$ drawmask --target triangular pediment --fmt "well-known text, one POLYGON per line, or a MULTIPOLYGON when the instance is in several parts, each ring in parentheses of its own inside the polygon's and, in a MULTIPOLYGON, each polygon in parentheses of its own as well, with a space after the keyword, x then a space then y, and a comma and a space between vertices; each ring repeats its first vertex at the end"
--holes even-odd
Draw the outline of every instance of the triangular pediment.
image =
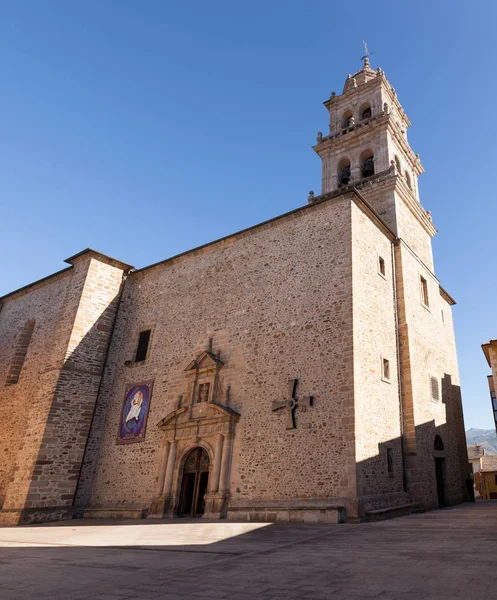
MULTIPOLYGON (((240 414, 228 407, 211 402, 204 405, 205 413, 201 419, 225 419, 227 418, 236 422, 240 418, 240 414)), ((186 406, 171 412, 158 423, 156 427, 163 428, 174 425, 176 426, 184 424, 191 421, 198 421, 198 419, 191 418, 190 407, 186 406)))
POLYGON ((190 371, 194 371, 206 368, 219 367, 223 366, 224 364, 222 361, 209 351, 204 351, 185 368, 186 372, 190 371))

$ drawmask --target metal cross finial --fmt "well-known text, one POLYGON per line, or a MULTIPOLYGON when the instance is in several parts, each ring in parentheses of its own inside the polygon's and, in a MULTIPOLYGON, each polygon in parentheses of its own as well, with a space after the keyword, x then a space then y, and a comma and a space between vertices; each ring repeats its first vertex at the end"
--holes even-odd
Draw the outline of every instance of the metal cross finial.
POLYGON ((363 43, 365 51, 365 55, 360 59, 364 61, 364 68, 368 67, 370 66, 369 61, 369 55, 370 57, 373 53, 372 52, 370 53, 368 49, 367 43, 364 40, 363 43))
POLYGON ((296 397, 296 391, 298 383, 298 379, 288 379, 289 389, 289 399, 281 401, 273 401, 272 410, 275 411, 282 408, 287 408, 288 412, 287 429, 296 429, 295 420, 295 410, 297 406, 312 406, 312 398, 310 396, 298 399, 296 397))

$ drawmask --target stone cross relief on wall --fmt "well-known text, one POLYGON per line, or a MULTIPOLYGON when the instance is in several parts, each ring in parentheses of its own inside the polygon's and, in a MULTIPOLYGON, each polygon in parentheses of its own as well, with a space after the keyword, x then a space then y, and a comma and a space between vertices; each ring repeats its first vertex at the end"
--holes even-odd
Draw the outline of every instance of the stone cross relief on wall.
POLYGON ((288 379, 289 391, 289 399, 280 401, 274 401, 272 405, 272 410, 275 411, 286 407, 288 413, 286 429, 296 429, 295 416, 295 410, 297 406, 306 407, 311 407, 314 399, 310 396, 299 398, 296 397, 296 393, 298 384, 298 379, 288 379))

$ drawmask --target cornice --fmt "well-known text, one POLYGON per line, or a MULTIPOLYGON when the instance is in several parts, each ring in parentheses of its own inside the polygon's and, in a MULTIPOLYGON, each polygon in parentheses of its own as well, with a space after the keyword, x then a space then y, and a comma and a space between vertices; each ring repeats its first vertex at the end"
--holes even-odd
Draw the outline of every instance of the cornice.
POLYGON ((428 212, 425 210, 415 197, 412 191, 407 185, 402 177, 395 175, 395 190, 407 206, 411 212, 429 235, 433 237, 438 231, 433 224, 428 212))
POLYGON ((371 130, 385 124, 388 124, 388 114, 383 113, 372 117, 366 121, 358 123, 335 134, 322 137, 322 141, 319 141, 312 149, 321 157, 320 153, 327 150, 343 141, 355 141, 364 134, 371 134, 371 130))
POLYGON ((411 167, 418 176, 424 173, 424 169, 422 165, 418 154, 414 153, 408 142, 405 137, 401 134, 395 124, 394 119, 389 119, 388 126, 389 132, 394 139, 402 149, 411 162, 411 167))

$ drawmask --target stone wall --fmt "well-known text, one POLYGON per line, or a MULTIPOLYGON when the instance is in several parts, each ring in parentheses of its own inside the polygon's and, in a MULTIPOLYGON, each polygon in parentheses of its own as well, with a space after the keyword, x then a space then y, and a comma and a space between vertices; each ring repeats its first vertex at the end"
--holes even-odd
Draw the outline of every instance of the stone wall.
POLYGON ((444 443, 444 455, 446 467, 446 495, 450 503, 461 502, 464 494, 464 482, 468 472, 466 446, 455 342, 451 310, 451 304, 441 290, 439 282, 433 274, 408 247, 401 243, 397 251, 398 269, 401 273, 403 284, 399 291, 401 295, 401 326, 407 361, 405 375, 406 416, 409 420, 410 438, 408 451, 410 468, 410 489, 416 502, 426 508, 438 506, 434 461, 434 438, 439 433, 444 443), (424 277, 428 283, 429 307, 421 302, 420 276, 424 277), (432 398, 430 377, 438 381, 439 399, 432 398))
POLYGON ((99 255, 89 252, 72 260, 73 268, 60 275, 4 299, 0 322, 1 331, 6 333, 2 347, 2 369, 6 369, 14 352, 14 336, 27 318, 35 321, 35 326, 19 381, 13 385, 6 385, 4 399, 14 403, 12 428, 5 442, 9 459, 3 467, 2 480, 4 499, 0 520, 4 524, 56 518, 70 514, 71 510, 61 511, 61 507, 71 507, 98 391, 102 368, 111 334, 123 272, 122 267, 104 263, 99 255))
POLYGON ((58 370, 63 360, 65 331, 58 325, 66 310, 66 301, 73 274, 67 271, 30 291, 3 300, 0 315, 0 374, 1 404, 5 415, 8 415, 8 425, 0 439, 0 498, 3 506, 9 488, 12 501, 22 503, 27 491, 34 458, 29 455, 29 447, 38 443, 43 430, 39 431, 43 424, 56 384, 58 370), (7 379, 15 352, 18 337, 26 322, 35 320, 33 331, 22 368, 17 383, 9 385, 7 379), (13 489, 11 483, 19 487, 17 497, 13 498, 13 489), (38 430, 35 424, 38 418, 38 430))
POLYGON ((403 489, 403 467, 401 441, 401 422, 399 388, 398 382, 399 368, 397 357, 396 308, 393 255, 393 236, 379 223, 366 214, 360 204, 352 203, 354 335, 354 363, 355 429, 358 490, 361 517, 369 510, 407 503, 407 499, 403 489), (382 359, 389 360, 389 377, 385 378, 382 372, 382 359), (390 473, 388 467, 387 452, 391 452, 392 462, 390 473), (385 275, 381 273, 379 263, 380 256, 384 262, 385 275))
POLYGON ((154 494, 162 439, 156 424, 176 407, 177 395, 188 395, 184 368, 212 341, 213 350, 225 364, 220 373, 222 390, 229 390, 228 405, 242 416, 236 426, 230 483, 232 509, 262 506, 297 505, 338 498, 354 512, 351 500, 356 494, 352 371, 352 275, 350 195, 312 206, 154 267, 133 273, 127 280, 92 433, 77 502, 100 506, 148 506, 154 494), (144 443, 125 445, 115 444, 126 385, 147 380, 155 380, 146 438, 144 443), (314 407, 296 409, 296 429, 286 430, 287 410, 272 412, 272 401, 287 399, 290 378, 299 378, 298 396, 314 396, 314 407), (139 331, 152 326, 154 331, 147 361, 126 366, 124 361, 133 361, 139 331))

